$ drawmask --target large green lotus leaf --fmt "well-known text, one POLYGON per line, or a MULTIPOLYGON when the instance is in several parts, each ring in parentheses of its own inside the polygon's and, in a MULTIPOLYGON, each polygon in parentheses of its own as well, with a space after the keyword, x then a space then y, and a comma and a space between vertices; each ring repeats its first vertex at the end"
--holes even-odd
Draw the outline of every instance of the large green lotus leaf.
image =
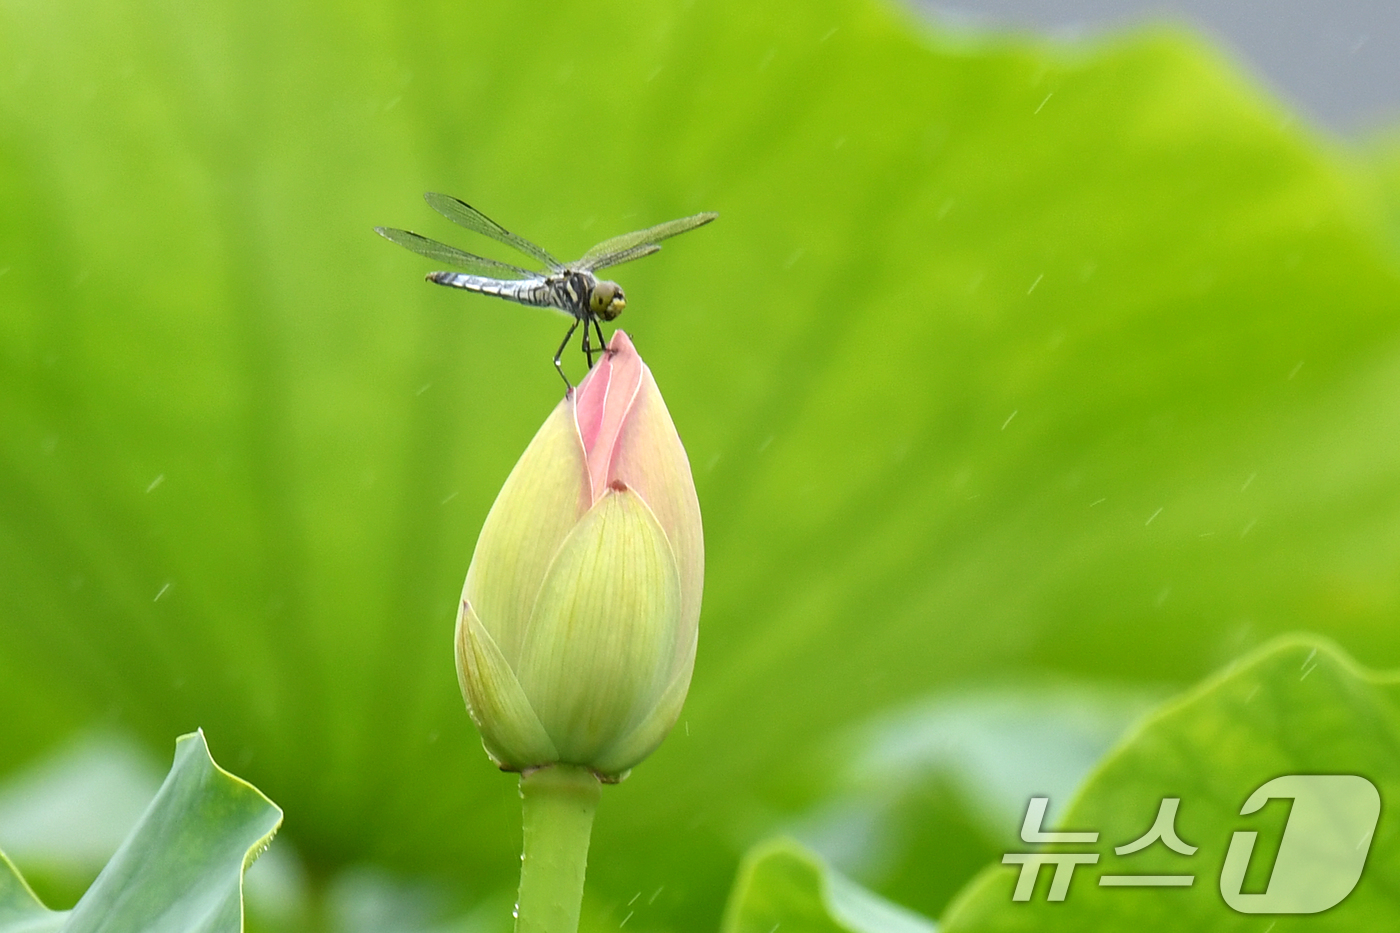
POLYGON ((448 878, 472 898, 511 887, 519 826, 514 781, 489 769, 462 706, 451 664, 452 618, 477 529, 509 468, 559 396, 550 361, 563 319, 422 283, 430 264, 373 236, 372 225, 390 224, 491 251, 425 209, 418 192, 445 189, 564 256, 612 234, 709 208, 721 219, 616 274, 629 293, 624 323, 653 370, 691 455, 706 523, 708 583, 693 693, 673 737, 602 803, 591 861, 589 915, 620 923, 637 891, 662 891, 631 924, 713 929, 739 852, 824 792, 818 753, 844 725, 934 688, 1041 671, 1094 680, 1187 682, 1281 628, 1315 627, 1375 664, 1400 663, 1400 450, 1400 280, 1370 171, 1312 136, 1209 50, 1179 34, 1145 34, 1091 47, 943 37, 887 6, 858 0, 556 3, 42 3, 0 4, 0 348, 0 767, 11 767, 99 716, 156 746, 197 722, 229 738, 232 763, 297 815, 288 833, 315 875, 365 861, 448 878))
POLYGON ((742 863, 721 926, 722 933, 768 933, 776 927, 801 933, 934 933, 935 926, 926 919, 877 897, 829 868, 822 860, 791 840, 777 839, 761 843, 749 852, 742 863))
MULTIPOLYGON (((1096 863, 1075 868, 1061 902, 1047 901, 1055 866, 1041 866, 1028 900, 1012 900, 1022 869, 1017 864, 988 867, 951 908, 941 928, 946 933, 1144 929, 1256 930, 1271 922, 1280 931, 1390 929, 1400 923, 1400 895, 1393 881, 1400 866, 1400 829, 1392 818, 1374 819, 1400 788, 1400 676, 1368 673, 1329 643, 1310 638, 1286 638, 1237 663, 1150 714, 1099 765, 1059 823, 1069 830, 1097 832, 1097 843, 1040 847, 1049 851, 1093 855, 1096 863), (1357 858, 1334 896, 1346 895, 1326 912, 1289 916, 1274 908, 1264 916, 1233 911, 1222 898, 1220 878, 1237 831, 1258 833, 1245 874, 1245 892, 1278 896, 1291 884, 1309 890, 1327 875, 1325 862, 1305 863, 1286 878, 1284 849, 1304 851, 1354 813, 1345 803, 1357 786, 1376 797, 1377 809, 1360 808, 1361 823, 1342 830, 1342 848, 1357 858), (1306 803, 1280 800, 1242 817, 1242 806, 1254 790, 1286 775, 1319 775, 1351 781, 1341 796, 1322 797, 1328 818, 1309 824, 1306 803), (1161 842, 1119 855, 1113 849, 1143 837, 1166 797, 1177 800, 1170 832, 1191 851, 1171 851, 1161 842), (1101 886, 1102 876, 1172 875, 1192 882, 1183 888, 1101 886)), ((871 896, 792 841, 780 840, 757 845, 743 860, 724 919, 726 933, 765 933, 773 929, 902 933, 917 928, 918 917, 871 896)), ((1019 842, 1011 851, 1042 850, 1019 842)))
MULTIPOLYGON (((940 928, 947 933, 1116 929, 1186 929, 1211 932, 1260 930, 1272 921, 1279 933, 1295 930, 1341 931, 1393 929, 1400 925, 1400 825, 1390 807, 1400 793, 1400 674, 1380 675, 1358 668, 1346 654, 1314 639, 1287 639, 1245 659, 1147 717, 1095 770, 1059 823, 1068 829, 1100 832, 1097 844, 1050 846, 1051 851, 1098 853, 1097 863, 1076 868, 1062 903, 1046 900, 1052 868, 1046 867, 1029 901, 1012 902, 1019 865, 987 868, 954 903, 940 928), (1285 848, 1316 843, 1306 834, 1313 824, 1282 834, 1303 804, 1278 799, 1245 816, 1241 809, 1254 790, 1284 775, 1360 775, 1379 792, 1380 819, 1363 823, 1345 845, 1364 858, 1364 868, 1344 900, 1321 913, 1240 913, 1228 907, 1222 895, 1222 871, 1236 831, 1257 833, 1242 891, 1277 896, 1290 882, 1283 868, 1285 848), (1178 798, 1175 833, 1194 853, 1173 852, 1160 842, 1119 856, 1113 849, 1137 841, 1153 825, 1164 797, 1178 798), (1184 888, 1102 886, 1104 875, 1190 876, 1193 880, 1184 888)), ((1329 791, 1330 826, 1344 823, 1345 799, 1329 791)), ((1305 889, 1326 876, 1324 862, 1291 881, 1305 889)), ((1014 851, 1036 850, 1021 843, 1014 851)))
POLYGON ((9 859, 0 852, 0 930, 10 933, 17 931, 31 931, 36 932, 60 929, 66 916, 64 912, 51 911, 45 908, 26 883, 18 870, 9 859))
POLYGON ((9 859, 0 852, 0 931, 7 933, 47 933, 60 930, 68 917, 68 912, 48 910, 28 886, 19 871, 9 859))
POLYGON ((268 845, 281 822, 283 813, 254 787, 215 765, 201 731, 177 739, 174 764, 157 795, 100 875, 71 911, 48 911, 32 893, 13 864, 0 853, 0 930, 4 933, 91 933, 138 930, 148 933, 240 933, 243 929, 243 872, 268 845))
POLYGON ((1021 682, 946 691, 877 714, 832 741, 826 760, 816 765, 833 776, 830 789, 786 826, 786 831, 824 856, 840 871, 899 903, 932 917, 942 912, 950 899, 982 866, 999 858, 1015 840, 1030 795, 1048 793, 1055 800, 1067 799, 1129 727, 1173 692, 1102 686, 1036 684, 1021 682))

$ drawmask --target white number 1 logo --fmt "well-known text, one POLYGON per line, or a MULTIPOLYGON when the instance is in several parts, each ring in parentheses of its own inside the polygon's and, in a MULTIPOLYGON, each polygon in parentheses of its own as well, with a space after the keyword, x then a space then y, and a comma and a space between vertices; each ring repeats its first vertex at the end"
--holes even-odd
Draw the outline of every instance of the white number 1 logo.
POLYGON ((1241 816, 1256 812, 1271 798, 1293 798, 1293 803, 1266 891, 1259 894, 1240 893, 1258 833, 1240 830, 1233 834, 1220 878, 1220 891, 1227 904, 1238 912, 1252 914, 1304 914, 1321 912, 1341 902, 1354 888, 1361 876, 1380 813, 1380 796, 1374 784, 1359 775, 1285 775, 1269 781, 1253 792, 1242 807, 1241 816))

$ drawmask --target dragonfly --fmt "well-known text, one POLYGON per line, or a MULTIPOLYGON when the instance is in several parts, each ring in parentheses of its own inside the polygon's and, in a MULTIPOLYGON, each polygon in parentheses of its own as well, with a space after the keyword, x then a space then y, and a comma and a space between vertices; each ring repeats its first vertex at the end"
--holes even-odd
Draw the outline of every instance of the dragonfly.
POLYGON ((458 225, 503 243, 546 268, 541 272, 479 256, 407 230, 375 226, 375 232, 408 250, 465 271, 434 271, 425 276, 428 282, 506 299, 524 305, 555 309, 574 318, 552 361, 568 388, 573 388, 562 367, 562 357, 577 328, 583 327, 582 348, 591 370, 594 355, 608 349, 599 323, 615 320, 627 305, 624 291, 616 282, 598 278, 595 273, 660 251, 661 241, 712 222, 719 214, 708 211, 608 239, 593 246, 578 260, 564 264, 540 247, 502 227, 462 200, 441 193, 427 192, 424 197, 430 207, 458 225), (598 347, 591 345, 590 328, 596 336, 598 347))

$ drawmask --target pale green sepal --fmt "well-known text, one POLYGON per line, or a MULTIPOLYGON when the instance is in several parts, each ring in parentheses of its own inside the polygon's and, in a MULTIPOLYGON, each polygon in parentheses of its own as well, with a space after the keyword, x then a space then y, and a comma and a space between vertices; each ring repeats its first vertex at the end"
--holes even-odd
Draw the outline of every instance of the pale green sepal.
POLYGON ((527 630, 517 670, 520 682, 564 762, 589 766, 648 712, 674 675, 681 599, 678 569, 668 541, 652 512, 630 489, 610 489, 584 517, 563 544, 544 581, 527 630))
POLYGON ((516 771, 558 761, 558 753, 511 669, 491 635, 481 623, 470 603, 463 599, 456 626, 455 645, 459 681, 471 717, 477 726, 488 754, 502 769, 516 771))
POLYGON ((646 758, 659 746, 674 726, 684 705, 693 672, 697 639, 693 639, 687 656, 649 714, 634 728, 600 755, 593 767, 599 774, 620 779, 627 771, 646 758))
POLYGON ((462 599, 469 601, 510 665, 518 660, 521 640, 543 578, 559 546, 591 503, 586 464, 570 400, 561 401, 538 431, 505 482, 482 527, 464 585, 462 599))

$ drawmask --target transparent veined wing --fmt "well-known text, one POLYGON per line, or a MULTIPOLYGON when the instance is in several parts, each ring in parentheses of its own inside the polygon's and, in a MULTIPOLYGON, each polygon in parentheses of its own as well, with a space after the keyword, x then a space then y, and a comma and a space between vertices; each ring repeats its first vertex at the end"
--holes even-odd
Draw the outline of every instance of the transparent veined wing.
POLYGON ((561 271, 564 267, 560 262, 540 247, 525 239, 508 231, 463 201, 445 194, 429 192, 424 195, 428 204, 440 214, 459 225, 497 240, 543 264, 552 271, 561 271))
POLYGON ((660 249, 658 242, 709 223, 718 217, 718 213, 706 212, 688 217, 670 221, 646 229, 615 237, 597 244, 588 250, 580 260, 570 267, 582 271, 593 271, 636 259, 660 249))
POLYGON ((585 271, 592 271, 606 267, 614 267, 654 253, 661 249, 660 245, 653 243, 646 243, 629 248, 604 254, 586 265, 582 259, 573 268, 585 271))
POLYGON ((538 273, 505 263, 472 254, 409 231, 394 228, 376 227, 374 231, 394 243, 428 258, 445 263, 478 275, 507 279, 537 279, 543 277, 538 273))

